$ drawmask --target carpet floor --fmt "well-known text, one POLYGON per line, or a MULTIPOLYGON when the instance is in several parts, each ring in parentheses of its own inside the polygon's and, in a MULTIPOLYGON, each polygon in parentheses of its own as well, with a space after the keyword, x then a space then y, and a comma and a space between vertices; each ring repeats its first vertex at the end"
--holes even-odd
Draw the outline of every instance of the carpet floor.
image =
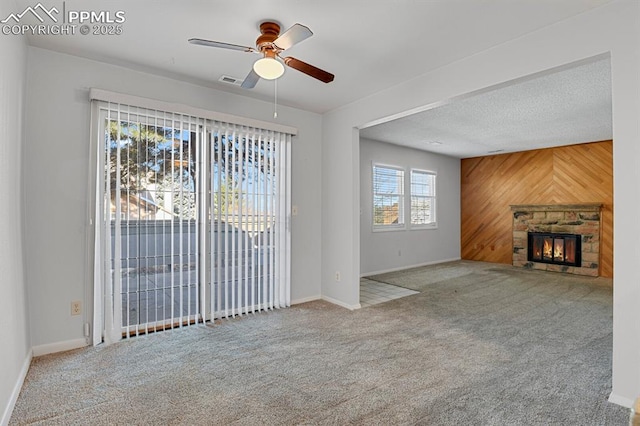
POLYGON ((364 424, 369 425, 628 425, 628 409, 606 402, 611 389, 612 323, 612 292, 610 280, 524 270, 502 265, 461 261, 375 276, 368 278, 416 290, 420 293, 354 311, 320 301, 224 321, 214 325, 190 327, 131 339, 115 344, 34 358, 9 424, 111 425, 118 424, 264 425, 295 424, 322 425, 364 424))

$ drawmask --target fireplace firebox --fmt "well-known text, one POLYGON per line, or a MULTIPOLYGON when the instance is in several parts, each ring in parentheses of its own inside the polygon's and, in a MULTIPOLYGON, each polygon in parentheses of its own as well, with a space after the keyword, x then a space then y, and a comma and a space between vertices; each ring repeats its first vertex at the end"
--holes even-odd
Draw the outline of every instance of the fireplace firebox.
POLYGON ((581 267, 581 235, 573 234, 550 233, 528 232, 528 251, 527 253, 528 261, 553 264, 573 266, 581 267))

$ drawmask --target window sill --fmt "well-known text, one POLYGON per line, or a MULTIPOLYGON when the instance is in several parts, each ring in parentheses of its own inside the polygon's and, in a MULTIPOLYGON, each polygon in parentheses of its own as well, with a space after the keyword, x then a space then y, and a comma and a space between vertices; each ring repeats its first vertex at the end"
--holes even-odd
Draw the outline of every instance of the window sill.
POLYGON ((416 225, 410 225, 409 229, 412 230, 433 230, 438 229, 437 223, 432 223, 434 224, 416 225))
POLYGON ((399 226, 392 226, 378 227, 374 227, 372 228, 372 232, 381 232, 400 231, 404 231, 408 228, 407 227, 403 225, 399 226))

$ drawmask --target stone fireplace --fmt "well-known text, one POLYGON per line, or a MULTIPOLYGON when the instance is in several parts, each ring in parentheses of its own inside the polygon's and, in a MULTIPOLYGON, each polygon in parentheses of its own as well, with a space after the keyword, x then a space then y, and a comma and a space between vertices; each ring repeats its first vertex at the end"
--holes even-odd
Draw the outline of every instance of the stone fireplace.
POLYGON ((600 254, 601 204, 558 204, 556 205, 512 205, 513 223, 513 265, 526 268, 591 276, 599 276, 600 254))

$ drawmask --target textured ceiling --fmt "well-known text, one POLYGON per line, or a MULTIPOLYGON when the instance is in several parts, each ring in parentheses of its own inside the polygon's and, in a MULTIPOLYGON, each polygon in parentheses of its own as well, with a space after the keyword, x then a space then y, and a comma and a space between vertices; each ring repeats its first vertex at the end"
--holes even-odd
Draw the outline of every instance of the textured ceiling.
POLYGON ((594 62, 530 79, 449 103, 445 105, 382 124, 360 130, 361 137, 420 149, 460 158, 464 158, 506 152, 511 152, 612 139, 611 88, 610 61, 606 58, 594 62))

